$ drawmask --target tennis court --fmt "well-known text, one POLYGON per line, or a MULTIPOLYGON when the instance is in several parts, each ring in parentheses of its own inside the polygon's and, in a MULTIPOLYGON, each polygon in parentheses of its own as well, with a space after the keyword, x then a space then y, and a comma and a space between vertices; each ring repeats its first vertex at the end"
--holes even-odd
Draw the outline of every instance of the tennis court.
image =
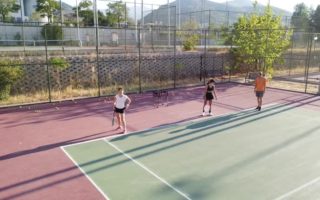
POLYGON ((119 135, 60 147, 66 154, 80 169, 103 196, 108 199, 137 199, 142 200, 149 199, 239 199, 276 199, 320 199, 320 165, 319 161, 320 141, 320 117, 319 112, 308 108, 290 105, 278 104, 273 104, 266 107, 260 112, 249 109, 231 114, 205 118, 148 129, 126 135, 119 135))
MULTIPOLYGON (((285 80, 295 82, 304 83, 306 82, 305 78, 306 80, 305 74, 299 74, 295 75, 287 76, 275 77, 276 80, 285 80)), ((308 73, 308 81, 306 81, 310 84, 314 84, 318 85, 320 82, 320 73, 318 72, 308 73)))

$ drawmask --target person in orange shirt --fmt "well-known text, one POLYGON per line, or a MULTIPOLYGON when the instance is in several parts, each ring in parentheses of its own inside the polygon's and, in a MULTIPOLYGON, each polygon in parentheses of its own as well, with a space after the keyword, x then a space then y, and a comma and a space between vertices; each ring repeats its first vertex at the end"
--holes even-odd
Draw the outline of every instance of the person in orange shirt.
POLYGON ((257 98, 258 105, 256 109, 256 110, 260 111, 261 109, 262 104, 262 100, 266 87, 266 82, 267 82, 266 78, 263 77, 261 72, 259 72, 258 76, 255 81, 255 86, 254 90, 257 98))

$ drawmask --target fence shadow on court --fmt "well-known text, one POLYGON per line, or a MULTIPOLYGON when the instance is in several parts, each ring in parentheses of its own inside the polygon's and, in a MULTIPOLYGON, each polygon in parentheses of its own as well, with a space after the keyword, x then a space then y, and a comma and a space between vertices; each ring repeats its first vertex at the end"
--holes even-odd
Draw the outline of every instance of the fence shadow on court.
MULTIPOLYGON (((311 96, 303 99, 303 102, 296 102, 273 106, 269 108, 267 108, 260 112, 246 111, 243 113, 236 115, 236 114, 229 116, 222 116, 216 119, 217 122, 202 124, 206 122, 199 122, 199 125, 191 124, 185 127, 191 131, 184 134, 179 134, 179 131, 174 131, 170 138, 157 141, 124 151, 127 154, 141 151, 143 152, 131 158, 137 159, 152 155, 155 153, 174 148, 212 135, 221 133, 226 130, 250 123, 268 117, 299 107, 318 101, 318 97, 311 96), (236 122, 241 119, 248 119, 248 121, 240 122, 232 126, 219 129, 214 132, 200 135, 199 132, 206 129, 221 126, 222 124, 226 125, 232 122, 236 122), (175 143, 147 151, 149 147, 154 147, 160 144, 172 142, 170 141, 176 141, 175 143), (188 136, 195 136, 192 138, 186 138, 188 136), (185 140, 178 141, 178 139, 182 139, 185 138, 185 140), (253 115, 255 119, 250 119, 253 115)), ((88 175, 110 168, 115 167, 131 161, 127 159, 113 162, 111 161, 124 155, 121 153, 115 153, 115 154, 87 162, 80 165, 80 167, 84 167, 108 160, 112 163, 87 171, 88 175)), ((313 133, 314 129, 310 131, 296 137, 297 138, 292 138, 263 152, 259 152, 255 155, 237 164, 238 167, 243 166, 253 161, 276 151, 282 148, 281 146, 289 145, 308 135, 313 133)), ((55 176, 59 174, 66 174, 71 171, 79 169, 76 167, 71 167, 60 170, 44 175, 36 177, 13 184, 8 185, 0 189, 1 192, 17 187, 25 186, 31 183, 55 176)), ((7 197, 4 199, 10 199, 17 198, 30 193, 50 187, 54 186, 61 183, 82 177, 81 173, 76 175, 68 176, 62 179, 56 180, 46 184, 22 191, 7 197)), ((139 134, 143 134, 144 131, 120 138, 117 138, 110 141, 124 140, 127 137, 132 137, 139 134)), ((217 176, 221 176, 236 167, 236 165, 224 171, 218 172, 217 176)), ((209 121, 213 121, 215 119, 209 119, 209 121)))

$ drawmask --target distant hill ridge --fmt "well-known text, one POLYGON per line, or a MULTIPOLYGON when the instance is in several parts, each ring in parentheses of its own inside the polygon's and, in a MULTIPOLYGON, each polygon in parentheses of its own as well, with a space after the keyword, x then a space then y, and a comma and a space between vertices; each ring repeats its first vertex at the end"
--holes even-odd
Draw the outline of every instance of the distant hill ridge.
MULTIPOLYGON (((249 13, 254 11, 253 3, 249 0, 237 0, 229 1, 226 3, 219 3, 206 0, 204 2, 204 10, 212 10, 210 23, 213 23, 218 25, 225 24, 227 20, 229 23, 233 23, 237 21, 238 17, 245 13, 249 13)), ((187 14, 194 12, 201 11, 202 7, 202 0, 180 0, 181 4, 181 8, 180 9, 181 13, 181 17, 180 19, 182 24, 191 19, 199 22, 202 21, 203 25, 208 25, 209 21, 209 12, 202 13, 202 19, 200 12, 189 15, 187 14)), ((162 24, 167 25, 168 20, 168 16, 167 5, 162 5, 156 10, 155 10, 144 17, 145 23, 157 22, 162 24)), ((275 15, 286 16, 290 17, 292 14, 291 12, 272 6, 272 10, 275 15)), ((263 12, 266 6, 258 3, 257 8, 258 12, 263 12)), ((175 9, 171 8, 171 26, 175 23, 174 17, 173 19, 175 9)), ((170 3, 170 6, 176 6, 177 14, 179 9, 178 7, 177 0, 170 3)))

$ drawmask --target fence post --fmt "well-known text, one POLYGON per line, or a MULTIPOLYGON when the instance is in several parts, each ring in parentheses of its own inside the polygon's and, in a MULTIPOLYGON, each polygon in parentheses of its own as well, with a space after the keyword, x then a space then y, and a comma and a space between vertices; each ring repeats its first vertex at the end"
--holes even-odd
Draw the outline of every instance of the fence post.
POLYGON ((205 74, 204 79, 204 84, 205 82, 206 76, 206 72, 207 58, 207 30, 204 30, 204 34, 205 38, 204 37, 205 41, 204 52, 204 56, 203 65, 205 74))
POLYGON ((139 93, 142 93, 141 78, 141 27, 139 27, 138 30, 138 60, 139 60, 138 64, 138 68, 139 84, 139 93))
POLYGON ((125 26, 124 24, 125 28, 125 31, 124 29, 125 33, 124 41, 125 45, 125 51, 127 51, 127 28, 128 24, 127 15, 127 4, 125 1, 125 26))
POLYGON ((174 77, 173 76, 174 80, 174 89, 176 89, 176 28, 175 26, 174 33, 174 71, 173 75, 174 77))
POLYGON ((291 48, 290 57, 289 72, 289 76, 291 76, 292 63, 293 57, 293 53, 294 41, 292 36, 291 48))
POLYGON ((96 59, 97 75, 98 91, 98 97, 101 97, 101 88, 100 75, 99 58, 99 43, 100 45, 99 36, 99 30, 98 15, 96 10, 97 8, 97 4, 95 0, 94 2, 95 7, 94 5, 95 11, 93 12, 97 13, 95 15, 95 31, 96 35, 95 33, 96 41, 96 59))
POLYGON ((49 69, 48 53, 47 42, 47 27, 48 26, 44 25, 45 41, 45 49, 46 59, 46 63, 47 79, 48 95, 49 100, 50 104, 52 102, 51 89, 51 81, 49 69))
POLYGON ((312 43, 313 37, 312 39, 313 34, 309 34, 311 33, 309 32, 308 42, 307 57, 305 69, 305 93, 307 93, 308 81, 309 72, 310 62, 312 50, 312 43))

